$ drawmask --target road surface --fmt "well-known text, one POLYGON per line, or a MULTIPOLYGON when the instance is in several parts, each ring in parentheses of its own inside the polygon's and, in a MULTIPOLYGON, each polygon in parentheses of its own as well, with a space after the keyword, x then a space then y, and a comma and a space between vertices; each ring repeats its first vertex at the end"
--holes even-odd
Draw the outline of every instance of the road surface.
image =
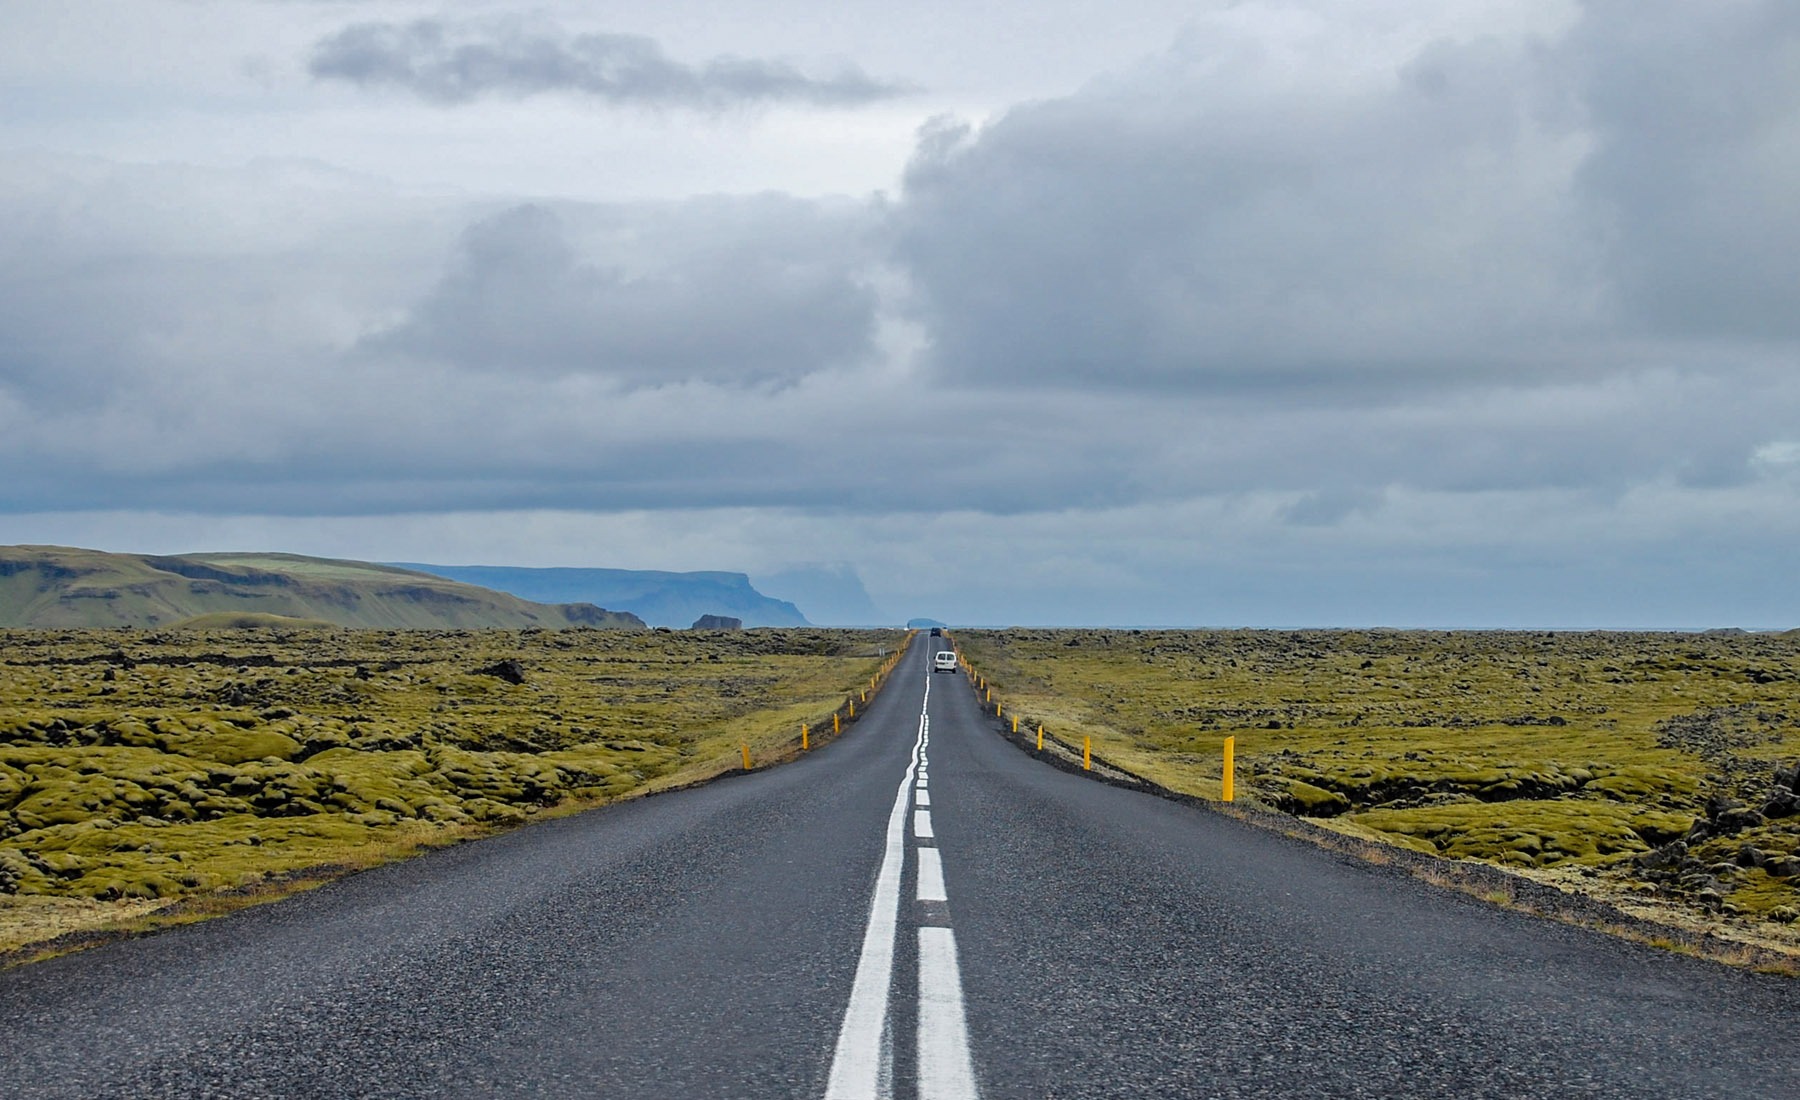
POLYGON ((0 974, 0 1097, 1017 1097, 1800 1097, 1800 983, 1739 972, 1502 910, 1197 809, 1052 770, 990 732, 963 677, 928 672, 935 639, 920 638, 883 693, 841 740, 788 766, 542 824, 340 880, 313 892, 221 919, 0 974))

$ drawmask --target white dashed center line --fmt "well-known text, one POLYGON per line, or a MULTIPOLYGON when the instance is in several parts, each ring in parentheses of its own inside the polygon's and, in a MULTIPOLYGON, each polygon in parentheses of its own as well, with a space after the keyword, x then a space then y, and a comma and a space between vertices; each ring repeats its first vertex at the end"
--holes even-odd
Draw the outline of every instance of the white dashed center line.
POLYGON ((918 858, 917 899, 923 902, 947 902, 947 895, 944 883, 941 859, 936 847, 922 847, 916 849, 918 858))
POLYGON ((875 1100, 892 1095, 892 1051, 887 1016, 899 919, 899 887, 906 848, 904 823, 909 800, 913 802, 912 827, 916 857, 916 893, 928 923, 918 928, 917 1092, 921 1100, 978 1100, 953 930, 948 925, 947 890, 932 823, 927 766, 930 735, 929 700, 931 679, 928 673, 918 732, 909 766, 897 792, 888 823, 884 856, 878 875, 858 967, 838 1039, 826 1093, 827 1100, 875 1100))
POLYGON ((904 823, 917 761, 928 733, 929 680, 922 708, 918 735, 906 774, 899 786, 887 825, 884 855, 872 899, 870 913, 849 1002, 840 1029, 826 1092, 827 1100, 873 1100, 886 1095, 891 1071, 887 1031, 887 1012, 891 991, 893 962, 900 903, 900 885, 905 849, 904 823))
POLYGON ((967 1033, 966 1020, 953 931, 946 927, 922 927, 918 929, 920 992, 918 1034, 918 1093, 922 1100, 963 1100, 978 1097, 967 1033))

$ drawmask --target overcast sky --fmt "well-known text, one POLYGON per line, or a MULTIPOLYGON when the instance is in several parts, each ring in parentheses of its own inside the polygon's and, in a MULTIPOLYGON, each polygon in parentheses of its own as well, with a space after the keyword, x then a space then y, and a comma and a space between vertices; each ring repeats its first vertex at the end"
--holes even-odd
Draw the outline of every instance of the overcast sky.
POLYGON ((895 614, 992 624, 1792 627, 1800 613, 1800 6, 1786 0, 1158 0, 886 3, 305 0, 12 0, 0 5, 0 543, 66 543, 122 551, 275 550, 377 560, 777 572, 809 563, 854 564, 877 604, 895 614))

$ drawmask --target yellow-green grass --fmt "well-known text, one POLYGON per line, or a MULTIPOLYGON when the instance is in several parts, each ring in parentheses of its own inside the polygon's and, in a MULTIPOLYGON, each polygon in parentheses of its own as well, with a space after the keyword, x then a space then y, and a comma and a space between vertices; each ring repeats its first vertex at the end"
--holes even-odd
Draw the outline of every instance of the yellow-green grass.
POLYGON ((1767 875, 1758 861, 1795 853, 1800 817, 1776 817, 1745 827, 1699 835, 1671 866, 1648 867, 1638 859, 1685 836, 1714 796, 1761 805, 1777 765, 1800 757, 1800 639, 1793 634, 1740 634, 1344 631, 1012 631, 957 631, 959 647, 1025 729, 1042 723, 1066 740, 1088 737, 1103 758, 1178 792, 1217 799, 1224 739, 1234 738, 1238 797, 1316 819, 1331 828, 1441 855, 1533 869, 1573 868, 1628 888, 1656 888, 1698 906, 1757 915, 1800 904, 1799 877, 1767 875))
POLYGON ((418 577, 417 572, 368 562, 307 557, 302 555, 275 553, 202 553, 187 556, 217 566, 273 571, 296 576, 335 580, 365 580, 372 576, 389 577, 418 577))
POLYGON ((905 641, 900 632, 796 630, 735 632, 259 630, 236 632, 0 631, 0 951, 117 915, 140 915, 145 903, 251 890, 273 880, 309 881, 320 868, 353 868, 526 821, 714 776, 741 766, 742 744, 760 766, 792 755, 802 721, 828 730, 831 712, 868 685, 905 641))

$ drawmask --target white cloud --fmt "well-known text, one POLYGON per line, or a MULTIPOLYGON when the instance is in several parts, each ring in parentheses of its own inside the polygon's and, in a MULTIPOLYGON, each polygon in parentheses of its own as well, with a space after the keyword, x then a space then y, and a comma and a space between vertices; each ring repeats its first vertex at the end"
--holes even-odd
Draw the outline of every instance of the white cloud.
POLYGON ((1751 456, 1753 465, 1768 471, 1783 472, 1795 468, 1800 468, 1800 441, 1786 440, 1778 440, 1756 447, 1751 456))
POLYGON ((946 368, 1019 383, 1089 387, 1346 388, 1570 369, 1569 343, 1589 341, 1607 328, 1599 226, 1583 221, 1573 186, 1588 142, 1558 99, 1560 76, 1537 43, 1484 37, 1431 43, 1415 55, 1374 66, 1356 47, 1362 34, 1314 17, 1279 50, 1258 36, 1266 27, 1231 17, 1187 36, 1163 57, 1064 99, 1026 105, 962 140, 941 130, 928 135, 909 172, 898 247, 913 272, 922 312, 946 368))

